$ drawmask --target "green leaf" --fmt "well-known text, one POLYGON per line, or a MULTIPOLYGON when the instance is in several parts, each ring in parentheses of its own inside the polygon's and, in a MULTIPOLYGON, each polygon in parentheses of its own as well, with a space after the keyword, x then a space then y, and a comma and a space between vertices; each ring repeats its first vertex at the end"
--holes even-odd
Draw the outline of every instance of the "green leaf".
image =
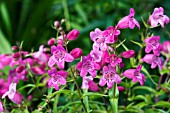
POLYGON ((102 94, 95 92, 96 93, 92 92, 88 92, 88 93, 83 94, 82 98, 86 96, 101 96, 108 97, 108 95, 102 94))
POLYGON ((131 40, 130 39, 131 42, 141 47, 142 49, 142 44, 138 42, 131 40))
POLYGON ((125 38, 122 42, 121 40, 120 42, 117 46, 116 44, 116 48, 117 48, 123 44, 126 40, 125 38))
POLYGON ((0 28, 0 43, 1 41, 0 48, 0 52, 1 54, 12 53, 11 46, 9 42, 7 41, 5 36, 1 30, 0 28))
POLYGON ((141 95, 138 95, 134 97, 134 100, 145 100, 143 101, 147 102, 147 100, 145 96, 141 95))
POLYGON ((19 92, 26 88, 31 87, 35 87, 35 85, 33 84, 29 84, 25 85, 17 90, 19 91, 19 92))
POLYGON ((170 108, 170 102, 164 101, 158 101, 157 103, 152 106, 158 107, 161 107, 170 108))
POLYGON ((158 92, 154 89, 150 87, 146 86, 137 86, 133 88, 133 91, 138 90, 144 90, 148 91, 152 93, 156 93, 158 92))
POLYGON ((122 41, 119 41, 125 50, 128 51, 129 49, 122 43, 120 42, 122 41))

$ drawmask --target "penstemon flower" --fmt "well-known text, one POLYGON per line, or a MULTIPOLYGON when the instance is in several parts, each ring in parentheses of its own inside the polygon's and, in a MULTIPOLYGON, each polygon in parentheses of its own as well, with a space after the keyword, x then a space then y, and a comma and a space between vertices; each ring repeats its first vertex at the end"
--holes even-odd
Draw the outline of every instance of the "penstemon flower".
POLYGON ((157 65, 161 71, 162 70, 163 62, 163 61, 160 57, 156 56, 153 54, 147 54, 140 60, 142 61, 147 62, 145 63, 151 64, 151 67, 152 69, 155 68, 157 65))
POLYGON ((170 41, 165 41, 162 43, 162 47, 161 51, 162 51, 167 54, 170 54, 170 41))
POLYGON ((161 45, 159 42, 160 40, 160 36, 152 36, 147 38, 143 41, 147 44, 146 45, 145 52, 148 53, 152 51, 153 51, 154 54, 158 56, 160 55, 161 45))
POLYGON ((123 29, 127 28, 134 29, 135 25, 137 25, 137 26, 140 30, 140 25, 136 19, 134 18, 135 12, 136 11, 132 8, 130 8, 130 14, 122 18, 118 23, 116 27, 118 29, 123 29))
POLYGON ((92 91, 98 91, 99 89, 97 85, 93 80, 93 77, 91 76, 86 77, 88 76, 84 77, 83 78, 82 85, 82 89, 88 89, 92 91))
POLYGON ((55 63, 57 64, 60 69, 64 69, 65 65, 65 61, 68 62, 72 62, 74 59, 75 58, 68 53, 66 51, 61 45, 56 46, 58 47, 54 46, 52 46, 51 49, 51 53, 53 54, 50 58, 48 62, 48 66, 51 67, 53 67, 55 63))
POLYGON ((17 104, 20 104, 22 100, 22 96, 16 91, 16 85, 18 84, 14 83, 11 83, 9 87, 9 89, 4 95, 3 93, 2 99, 6 97, 7 95, 8 97, 11 101, 12 101, 17 104))
POLYGON ((120 77, 116 72, 115 68, 110 65, 106 66, 104 66, 102 72, 103 75, 102 76, 100 79, 99 84, 100 86, 104 86, 106 83, 109 90, 110 89, 113 87, 114 82, 118 84, 121 82, 121 78, 120 77))
POLYGON ((164 9, 161 7, 157 8, 155 8, 153 13, 151 14, 153 15, 150 15, 148 22, 152 27, 157 27, 159 23, 162 27, 164 27, 164 23, 168 24, 169 22, 170 21, 168 16, 166 15, 164 15, 164 9))
POLYGON ((143 75, 145 74, 140 73, 141 69, 142 69, 142 65, 138 65, 136 69, 129 69, 124 72, 123 75, 128 78, 133 80, 133 82, 135 82, 139 81, 141 85, 144 85, 144 83, 146 80, 145 76, 143 75))
POLYGON ((59 90, 59 86, 61 85, 65 85, 66 83, 66 77, 68 73, 68 72, 62 70, 58 71, 54 68, 52 70, 48 70, 48 75, 49 73, 50 77, 48 81, 48 85, 49 87, 53 87, 53 85, 55 89, 58 90, 59 90))
POLYGON ((84 56, 81 62, 78 63, 76 67, 80 72, 80 76, 85 77, 88 73, 89 72, 92 77, 95 77, 97 73, 97 72, 95 71, 100 69, 100 65, 93 61, 93 58, 89 55, 85 56, 84 56))
POLYGON ((0 103, 0 113, 4 111, 4 110, 1 100, 0 103))

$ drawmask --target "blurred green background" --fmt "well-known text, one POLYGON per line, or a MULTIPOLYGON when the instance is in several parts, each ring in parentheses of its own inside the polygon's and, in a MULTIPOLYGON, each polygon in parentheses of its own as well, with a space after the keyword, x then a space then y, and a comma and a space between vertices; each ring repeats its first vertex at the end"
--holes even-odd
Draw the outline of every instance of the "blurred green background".
MULTIPOLYGON (((72 29, 76 29, 80 30, 81 34, 77 40, 70 43, 70 49, 77 47, 84 49, 84 55, 86 55, 91 49, 92 42, 91 42, 89 37, 89 33, 96 28, 100 28, 102 30, 106 29, 109 26, 115 26, 120 19, 125 16, 129 14, 129 10, 131 7, 135 9, 136 12, 135 17, 139 22, 141 26, 140 32, 136 26, 134 30, 127 29, 121 30, 121 34, 118 39, 122 40, 127 39, 126 44, 131 49, 137 49, 132 46, 133 44, 128 41, 131 40, 140 41, 140 37, 139 33, 144 31, 144 27, 141 19, 141 15, 145 21, 147 21, 149 14, 153 12, 154 8, 162 6, 165 10, 165 14, 170 17, 170 0, 0 0, 0 6, 1 10, 0 11, 1 14, 0 19, 0 43, 1 41, 0 52, 3 53, 10 52, 9 45, 16 45, 16 42, 24 41, 23 48, 24 50, 28 50, 30 51, 33 47, 36 51, 41 44, 46 44, 48 39, 56 36, 56 31, 51 27, 56 19, 60 21, 63 17, 67 19, 66 26, 66 32, 72 29)), ((165 29, 161 29, 161 26, 151 31, 155 33, 155 35, 161 35, 161 41, 166 40, 170 40, 170 36, 168 32, 170 29, 170 25, 165 25, 165 29)))

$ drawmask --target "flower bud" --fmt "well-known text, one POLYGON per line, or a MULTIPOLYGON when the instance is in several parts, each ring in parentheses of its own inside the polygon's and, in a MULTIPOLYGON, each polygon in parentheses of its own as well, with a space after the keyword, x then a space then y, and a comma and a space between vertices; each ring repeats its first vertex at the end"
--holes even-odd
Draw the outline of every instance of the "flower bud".
POLYGON ((69 40, 73 40, 77 39, 80 33, 77 29, 74 29, 68 33, 67 36, 68 41, 69 40))
POLYGON ((21 55, 20 54, 19 52, 15 53, 14 53, 12 57, 15 59, 19 59, 21 55))
POLYGON ((15 51, 19 50, 19 46, 12 46, 12 50, 15 51))
POLYGON ((118 86, 118 90, 121 92, 125 90, 126 89, 122 86, 118 86))
POLYGON ((133 50, 129 50, 124 52, 120 55, 124 58, 133 58, 131 57, 135 56, 135 51, 133 50))
POLYGON ((83 53, 81 49, 80 48, 77 48, 73 49, 70 53, 74 58, 78 58, 82 56, 83 53))
POLYGON ((51 38, 48 42, 49 47, 50 46, 54 45, 55 41, 56 41, 55 38, 51 38))
POLYGON ((55 27, 58 28, 60 24, 59 21, 55 21, 54 24, 55 27))
POLYGON ((16 69, 17 74, 18 73, 20 73, 26 68, 24 66, 18 66, 16 69))

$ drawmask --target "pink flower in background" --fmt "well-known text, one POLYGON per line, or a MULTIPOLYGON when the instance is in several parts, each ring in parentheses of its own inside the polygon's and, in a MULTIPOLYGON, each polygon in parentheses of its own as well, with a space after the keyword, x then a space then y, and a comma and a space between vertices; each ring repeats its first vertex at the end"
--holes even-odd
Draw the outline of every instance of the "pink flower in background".
POLYGON ((80 33, 77 29, 74 29, 68 33, 67 36, 68 41, 69 40, 73 40, 77 39, 80 33))
POLYGON ((116 29, 123 29, 127 28, 134 29, 135 25, 137 25, 137 26, 140 30, 140 25, 136 19, 134 18, 135 12, 136 11, 132 8, 130 8, 130 14, 129 15, 122 18, 118 23, 116 27, 116 29))
POLYGON ((61 85, 65 85, 66 83, 66 77, 68 73, 68 72, 62 70, 58 71, 54 68, 53 69, 48 71, 49 76, 50 74, 50 79, 48 81, 48 85, 49 87, 53 87, 53 85, 55 89, 58 90, 59 90, 59 86, 61 85))
POLYGON ((9 83, 3 79, 1 77, 0 79, 0 96, 1 98, 3 94, 8 91, 9 83))
POLYGON ((74 48, 70 53, 75 59, 78 58, 80 58, 82 56, 83 52, 80 48, 74 48))
POLYGON ((151 64, 151 68, 154 69, 152 68, 156 68, 157 65, 161 71, 162 70, 163 62, 163 61, 160 57, 156 56, 153 54, 147 54, 140 60, 145 62, 147 62, 145 63, 151 64))
POLYGON ((17 104, 20 104, 22 100, 22 96, 16 91, 16 85, 18 84, 14 83, 11 83, 9 87, 9 89, 6 93, 5 91, 5 94, 3 94, 2 99, 6 97, 7 95, 8 97, 11 101, 12 101, 17 104))
POLYGON ((123 75, 128 78, 133 80, 133 82, 135 82, 139 81, 141 85, 144 85, 144 83, 146 80, 145 76, 143 75, 145 74, 140 73, 141 69, 142 69, 142 65, 139 65, 139 67, 138 65, 136 69, 129 69, 124 72, 123 75))
POLYGON ((129 51, 122 52, 121 56, 124 58, 133 58, 131 57, 135 56, 135 51, 133 50, 127 50, 129 51))
POLYGON ((13 59, 9 56, 4 54, 0 54, 0 69, 4 69, 4 67, 10 64, 12 60, 13 59))
POLYGON ((159 42, 160 40, 160 36, 152 36, 147 38, 143 41, 147 44, 146 45, 145 52, 148 53, 152 51, 153 51, 154 54, 158 56, 160 55, 161 46, 159 42))
POLYGON ((97 72, 95 71, 100 69, 100 65, 94 62, 92 57, 89 55, 85 56, 84 56, 81 62, 78 63, 76 67, 80 72, 80 76, 85 77, 88 73, 89 72, 92 77, 95 77, 97 73, 95 73, 97 72))
POLYGON ((47 62, 49 58, 48 55, 47 56, 44 52, 44 45, 42 45, 39 47, 39 51, 34 53, 33 56, 34 58, 38 59, 43 62, 46 63, 47 62))
POLYGON ((4 110, 1 100, 0 103, 0 113, 4 111, 4 110))
POLYGON ((53 54, 50 58, 48 62, 48 66, 51 67, 53 67, 55 63, 57 64, 60 69, 64 69, 65 64, 65 60, 67 62, 72 62, 74 59, 75 58, 68 53, 66 51, 61 45, 56 46, 58 47, 54 46, 52 46, 51 49, 51 53, 53 54))
POLYGON ((161 52, 162 51, 165 53, 170 54, 170 41, 165 41, 161 44, 162 46, 161 52))
POLYGON ((82 89, 88 89, 92 91, 98 91, 99 89, 97 85, 93 80, 93 77, 90 76, 86 77, 88 76, 84 77, 83 76, 82 85, 82 89))
POLYGON ((148 22, 152 27, 157 27, 159 23, 162 27, 164 27, 164 23, 168 24, 169 22, 169 17, 166 15, 164 15, 164 9, 161 7, 157 8, 155 8, 153 13, 151 14, 153 15, 150 15, 148 22))
POLYGON ((115 68, 110 65, 106 66, 104 66, 102 72, 103 75, 102 76, 100 79, 99 84, 100 86, 104 86, 106 83, 109 90, 110 89, 114 86, 113 85, 115 81, 118 85, 121 81, 121 78, 120 77, 116 72, 115 68))
POLYGON ((103 31, 102 35, 104 36, 105 40, 105 42, 109 44, 114 43, 118 40, 118 35, 120 34, 120 30, 118 30, 114 27, 113 26, 109 26, 106 30, 103 31))

